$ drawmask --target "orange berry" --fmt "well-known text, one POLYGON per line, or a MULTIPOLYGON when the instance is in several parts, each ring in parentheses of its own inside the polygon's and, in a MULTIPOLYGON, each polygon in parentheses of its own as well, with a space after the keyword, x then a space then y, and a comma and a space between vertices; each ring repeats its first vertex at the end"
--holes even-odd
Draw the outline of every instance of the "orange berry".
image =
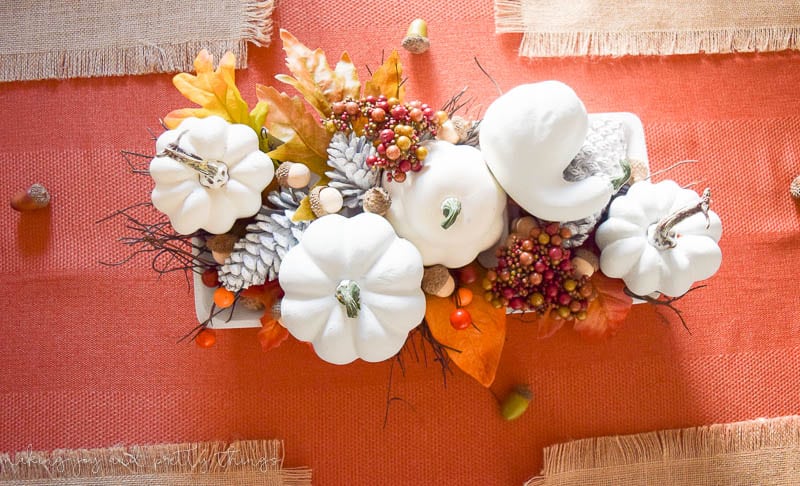
POLYGON ((457 301, 460 306, 468 306, 472 302, 473 298, 473 292, 468 288, 462 287, 457 290, 457 301))
POLYGON ((225 308, 229 307, 234 304, 235 298, 235 294, 224 287, 220 287, 214 292, 213 299, 216 306, 221 308, 225 308))
POLYGON ((215 344, 216 340, 216 334, 213 329, 205 328, 196 335, 195 339, 195 343, 201 348, 210 348, 215 344))

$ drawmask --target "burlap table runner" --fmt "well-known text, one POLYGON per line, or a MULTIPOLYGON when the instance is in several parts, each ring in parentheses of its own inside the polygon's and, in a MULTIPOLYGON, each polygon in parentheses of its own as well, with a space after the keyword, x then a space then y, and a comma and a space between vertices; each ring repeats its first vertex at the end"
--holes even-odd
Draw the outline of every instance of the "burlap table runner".
POLYGON ((797 49, 800 44, 800 0, 586 0, 495 0, 495 23, 497 32, 524 32, 519 52, 522 57, 551 57, 593 55, 654 55, 767 51, 797 49))
POLYGON ((271 39, 273 0, 160 0, 154 3, 131 0, 5 0, 0 3, 0 81, 99 76, 186 71, 192 70, 192 61, 203 47, 218 57, 230 49, 237 56, 237 67, 246 67, 246 42, 267 46, 271 39))
POLYGON ((735 485, 784 486, 800 484, 800 416, 786 417, 694 428, 662 431, 633 435, 586 439, 555 445, 545 449, 543 475, 529 481, 525 486, 588 486, 667 485, 674 486, 735 485))
POLYGON ((82 486, 91 485, 246 486, 270 485, 275 486, 298 486, 311 484, 311 471, 305 468, 283 469, 284 454, 282 442, 277 440, 262 441, 241 441, 228 444, 220 442, 147 446, 116 447, 104 449, 58 450, 51 452, 24 451, 13 454, 0 454, 0 484, 82 486))

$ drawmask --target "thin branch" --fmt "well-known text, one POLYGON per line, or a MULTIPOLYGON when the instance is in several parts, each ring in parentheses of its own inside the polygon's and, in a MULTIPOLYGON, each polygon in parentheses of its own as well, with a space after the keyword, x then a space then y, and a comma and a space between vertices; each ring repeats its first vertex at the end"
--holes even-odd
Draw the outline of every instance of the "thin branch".
POLYGON ((497 90, 501 97, 503 93, 499 85, 489 73, 482 67, 477 58, 478 57, 474 57, 474 60, 477 65, 484 75, 486 75, 489 80, 493 83, 497 90))

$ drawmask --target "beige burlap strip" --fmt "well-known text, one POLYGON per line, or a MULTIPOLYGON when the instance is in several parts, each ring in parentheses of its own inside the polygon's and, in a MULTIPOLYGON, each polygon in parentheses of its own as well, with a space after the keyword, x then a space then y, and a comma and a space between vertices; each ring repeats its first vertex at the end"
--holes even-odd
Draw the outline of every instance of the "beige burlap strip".
POLYGON ((277 440, 199 443, 120 447, 101 449, 58 450, 51 452, 24 451, 13 454, 0 454, 0 484, 81 486, 90 485, 159 485, 182 486, 198 485, 243 486, 248 485, 298 486, 311 484, 311 471, 306 468, 283 468, 284 452, 282 442, 277 440))
POLYGON ((552 57, 594 55, 653 55, 771 51, 800 48, 800 0, 574 0, 566 2, 562 0, 495 0, 495 23, 497 32, 524 32, 519 54, 528 57, 552 57))
POLYGON ((786 417, 694 428, 662 431, 633 435, 586 439, 555 445, 545 449, 542 475, 530 480, 525 486, 656 485, 661 486, 747 485, 784 486, 800 484, 800 416, 786 417))
POLYGON ((246 67, 246 44, 268 45, 271 40, 273 0, 160 0, 156 2, 144 2, 137 0, 50 0, 46 1, 0 0, 0 81, 120 75, 159 72, 191 71, 194 58, 203 47, 218 58, 230 49, 237 57, 237 67, 246 67))

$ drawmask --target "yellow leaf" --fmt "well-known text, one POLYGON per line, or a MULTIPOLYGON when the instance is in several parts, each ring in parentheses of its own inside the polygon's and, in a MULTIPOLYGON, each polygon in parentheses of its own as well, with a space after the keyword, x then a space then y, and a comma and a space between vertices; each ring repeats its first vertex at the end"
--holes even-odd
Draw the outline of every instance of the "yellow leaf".
POLYGON ((165 123, 168 128, 175 128, 185 118, 193 116, 198 117, 205 117, 213 115, 219 116, 232 123, 237 123, 249 125, 258 133, 260 126, 253 126, 247 103, 243 99, 235 83, 235 57, 231 52, 227 52, 222 58, 216 71, 213 67, 213 57, 206 50, 202 50, 195 59, 194 64, 196 74, 180 73, 173 77, 173 85, 188 99, 202 107, 174 110, 165 117, 165 123))
POLYGON ((324 184, 328 180, 324 173, 327 169, 327 148, 332 136, 306 109, 300 97, 290 97, 284 93, 280 93, 272 87, 257 85, 256 90, 259 101, 268 104, 269 108, 265 121, 266 125, 271 134, 285 142, 267 155, 278 161, 289 161, 302 163, 308 166, 310 170, 322 178, 320 183, 324 184))
POLYGON ((311 208, 309 196, 305 196, 302 200, 299 207, 295 212, 292 217, 292 221, 296 222, 303 221, 307 221, 317 219, 311 208))
POLYGON ((426 308, 425 319, 432 334, 437 341, 447 347, 448 354, 454 363, 484 386, 489 387, 494 380, 505 340, 506 326, 506 314, 504 308, 496 309, 482 298, 484 291, 481 287, 482 275, 472 284, 467 286, 476 296, 469 305, 462 307, 470 313, 474 326, 461 330, 454 329, 450 323, 450 314, 457 308, 452 298, 442 298, 426 294, 426 308))
POLYGON ((331 112, 330 104, 348 97, 358 98, 360 93, 360 85, 356 69, 347 53, 343 54, 335 69, 331 69, 324 53, 321 49, 312 50, 305 46, 300 41, 287 31, 281 30, 280 34, 283 42, 283 48, 286 54, 286 65, 294 76, 282 75, 275 76, 279 81, 289 84, 299 91, 308 102, 324 117, 328 117, 331 112))
POLYGON ((372 79, 365 84, 364 96, 376 96, 383 95, 388 98, 394 97, 402 101, 404 97, 405 88, 402 84, 402 66, 399 60, 399 55, 395 49, 389 57, 373 74, 372 79))

